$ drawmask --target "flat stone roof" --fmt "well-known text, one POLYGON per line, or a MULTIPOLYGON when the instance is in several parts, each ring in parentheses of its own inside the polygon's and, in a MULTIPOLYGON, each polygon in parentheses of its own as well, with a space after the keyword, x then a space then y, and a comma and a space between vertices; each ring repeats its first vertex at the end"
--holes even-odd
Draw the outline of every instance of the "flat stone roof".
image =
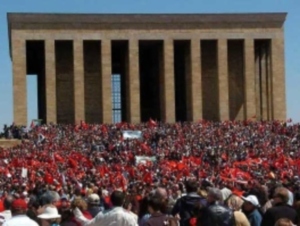
POLYGON ((54 30, 65 29, 71 29, 78 30, 82 29, 99 30, 103 29, 107 30, 112 29, 161 29, 165 30, 172 29, 212 29, 225 28, 229 29, 240 28, 246 29, 259 28, 281 28, 286 20, 287 13, 245 13, 223 14, 59 14, 55 13, 51 14, 47 13, 7 13, 8 31, 10 48, 11 46, 11 30, 31 30, 50 29, 54 30))
MULTIPOLYGON (((101 27, 101 23, 105 29, 106 25, 110 25, 112 29, 115 28, 126 25, 130 28, 137 27, 138 29, 140 24, 144 25, 147 24, 154 28, 158 25, 165 25, 167 30, 172 24, 180 28, 181 24, 196 28, 202 26, 216 28, 219 26, 223 27, 226 24, 230 24, 230 27, 234 27, 244 25, 246 28, 248 24, 259 26, 267 26, 271 27, 276 26, 282 26, 285 20, 287 13, 247 13, 225 14, 54 14, 32 13, 8 13, 7 18, 10 29, 30 28, 39 27, 38 25, 43 25, 43 28, 52 28, 59 27, 59 25, 69 25, 70 28, 83 29, 87 27, 85 25, 96 25, 95 27, 101 27)), ((93 26, 87 26, 92 29, 93 29, 93 26)))

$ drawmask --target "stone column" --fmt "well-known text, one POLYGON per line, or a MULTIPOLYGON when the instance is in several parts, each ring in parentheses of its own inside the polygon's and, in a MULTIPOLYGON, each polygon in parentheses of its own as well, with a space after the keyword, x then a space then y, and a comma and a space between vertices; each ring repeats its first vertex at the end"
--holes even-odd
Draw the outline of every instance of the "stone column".
POLYGON ((75 123, 80 123, 81 120, 85 121, 85 113, 84 92, 84 78, 83 57, 83 41, 81 40, 74 40, 73 43, 74 64, 74 107, 75 123))
POLYGON ((101 41, 101 49, 102 77, 102 90, 102 122, 105 123, 112 123, 112 105, 111 84, 112 68, 111 61, 111 40, 105 40, 105 39, 101 41))
POLYGON ((161 105, 162 115, 161 120, 165 122, 169 122, 171 123, 176 121, 175 118, 175 100, 174 79, 174 51, 173 40, 171 39, 166 39, 164 40, 163 49, 163 59, 164 63, 163 68, 164 68, 163 73, 163 78, 161 79, 162 83, 162 90, 161 88, 162 94, 162 101, 161 105))
POLYGON ((192 116, 189 120, 196 121, 197 121, 203 118, 202 107, 202 83, 201 62, 201 49, 200 40, 198 39, 192 39, 191 42, 191 83, 189 87, 191 87, 191 110, 192 116))
POLYGON ((218 70, 219 90, 219 109, 220 113, 219 114, 219 118, 221 121, 228 120, 229 118, 229 98, 228 77, 228 68, 227 39, 219 39, 218 42, 218 70))
POLYGON ((55 41, 50 39, 51 40, 45 40, 45 69, 46 89, 46 115, 47 123, 55 123, 57 122, 56 101, 56 80, 55 59, 55 41))
POLYGON ((139 123, 141 119, 140 118, 140 111, 141 113, 140 104, 140 87, 139 66, 139 41, 135 39, 130 39, 129 42, 129 71, 127 80, 128 84, 128 96, 127 100, 129 103, 127 104, 128 108, 127 110, 128 112, 128 118, 130 123, 139 123))
POLYGON ((274 39, 271 40, 271 49, 272 71, 272 89, 273 110, 273 114, 272 114, 275 120, 286 120, 286 102, 285 79, 284 56, 284 38, 282 34, 282 37, 274 39))
POLYGON ((256 107, 255 86, 255 67, 254 44, 254 40, 252 39, 245 39, 244 42, 244 55, 245 73, 244 71, 245 79, 245 92, 246 112, 246 119, 254 118, 255 115, 255 118, 257 114, 256 111, 256 107))
POLYGON ((26 60, 26 40, 22 39, 12 38, 12 53, 13 85, 13 91, 14 111, 13 109, 14 115, 14 123, 17 125, 27 125, 27 86, 26 77, 27 73, 26 60))

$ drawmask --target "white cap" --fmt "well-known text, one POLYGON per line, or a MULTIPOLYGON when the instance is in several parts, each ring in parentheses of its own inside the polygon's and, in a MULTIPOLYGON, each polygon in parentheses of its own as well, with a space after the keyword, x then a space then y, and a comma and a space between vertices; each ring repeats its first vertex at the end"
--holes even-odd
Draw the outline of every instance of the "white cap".
POLYGON ((102 190, 102 195, 104 196, 108 196, 109 194, 110 193, 106 190, 102 190))
POLYGON ((46 208, 42 214, 38 215, 38 218, 45 219, 54 219, 61 218, 61 215, 58 214, 58 211, 56 207, 51 207, 50 206, 46 207, 46 208))
POLYGON ((99 204, 100 203, 100 199, 98 195, 94 193, 88 196, 88 203, 93 204, 99 204))
POLYGON ((260 206, 259 202, 256 196, 254 195, 250 195, 246 197, 242 197, 243 200, 252 204, 253 206, 258 207, 260 206))

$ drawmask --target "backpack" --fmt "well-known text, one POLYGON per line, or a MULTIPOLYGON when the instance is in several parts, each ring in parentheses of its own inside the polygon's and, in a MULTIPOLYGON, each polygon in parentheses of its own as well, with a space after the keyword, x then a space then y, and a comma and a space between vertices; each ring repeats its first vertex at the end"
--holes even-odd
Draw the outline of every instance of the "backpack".
POLYGON ((197 217, 197 213, 196 209, 200 207, 198 206, 205 205, 204 201, 206 201, 200 196, 184 196, 179 200, 180 210, 179 214, 181 219, 180 220, 180 226, 190 226, 190 220, 195 217, 197 217))
POLYGON ((234 226, 236 225, 235 220, 234 213, 235 212, 230 209, 220 205, 215 205, 208 207, 205 217, 203 224, 204 226, 208 225, 221 226, 234 226))

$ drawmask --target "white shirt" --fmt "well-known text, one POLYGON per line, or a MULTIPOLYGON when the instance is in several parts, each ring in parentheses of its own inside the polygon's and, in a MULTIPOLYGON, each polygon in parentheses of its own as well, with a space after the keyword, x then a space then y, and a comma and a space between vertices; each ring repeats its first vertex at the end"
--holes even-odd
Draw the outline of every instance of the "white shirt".
POLYGON ((123 208, 121 207, 115 207, 109 211, 103 212, 98 213, 94 219, 90 220, 86 219, 78 208, 74 209, 74 214, 77 220, 82 223, 83 226, 138 226, 137 221, 133 215, 128 212, 123 208))
POLYGON ((12 215, 10 210, 6 210, 2 212, 0 212, 0 226, 1 224, 2 223, 10 219, 11 219, 12 215))
POLYGON ((36 222, 32 220, 28 217, 25 215, 16 215, 18 216, 14 216, 10 219, 4 222, 3 226, 39 226, 36 222))

